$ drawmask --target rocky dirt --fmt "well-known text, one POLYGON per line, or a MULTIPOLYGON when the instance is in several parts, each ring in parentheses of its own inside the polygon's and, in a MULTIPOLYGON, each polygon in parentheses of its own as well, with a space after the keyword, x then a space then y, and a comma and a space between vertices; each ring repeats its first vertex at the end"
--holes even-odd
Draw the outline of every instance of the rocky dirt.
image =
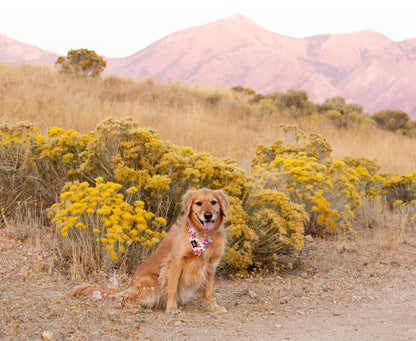
POLYGON ((301 265, 295 269, 283 271, 278 274, 266 274, 243 277, 239 276, 216 278, 216 296, 219 302, 229 310, 228 314, 215 315, 209 312, 206 305, 198 298, 181 308, 181 314, 175 316, 133 305, 122 306, 117 302, 86 299, 70 299, 65 295, 75 284, 59 272, 55 256, 49 245, 47 236, 42 238, 30 236, 22 240, 6 230, 0 230, 0 340, 212 340, 416 340, 416 247, 404 244, 392 250, 381 249, 374 243, 369 231, 361 231, 357 239, 352 241, 341 241, 315 239, 308 241, 303 252, 301 265))

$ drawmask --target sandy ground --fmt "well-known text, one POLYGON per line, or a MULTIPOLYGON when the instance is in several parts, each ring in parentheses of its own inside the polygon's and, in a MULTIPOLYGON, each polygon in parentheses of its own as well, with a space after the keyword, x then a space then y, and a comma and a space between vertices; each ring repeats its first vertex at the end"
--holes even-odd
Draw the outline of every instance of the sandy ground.
POLYGON ((375 245, 368 233, 363 233, 354 241, 332 241, 316 239, 307 243, 302 256, 302 263, 299 268, 271 275, 255 275, 243 277, 216 278, 216 296, 219 302, 227 308, 230 313, 218 315, 211 314, 204 303, 198 298, 181 308, 181 314, 174 316, 133 305, 123 307, 116 302, 66 298, 66 292, 75 285, 59 272, 54 254, 47 246, 47 238, 29 238, 22 240, 4 230, 0 230, 0 340, 40 340, 43 334, 43 340, 287 340, 416 340, 416 247, 404 244, 393 250, 383 250, 375 245))

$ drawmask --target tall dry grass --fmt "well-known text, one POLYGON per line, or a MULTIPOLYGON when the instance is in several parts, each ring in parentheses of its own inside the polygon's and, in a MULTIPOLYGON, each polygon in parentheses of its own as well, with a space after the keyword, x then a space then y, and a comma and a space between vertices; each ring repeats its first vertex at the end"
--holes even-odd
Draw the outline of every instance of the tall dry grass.
POLYGON ((379 130, 366 132, 355 129, 341 130, 328 124, 320 126, 297 119, 284 118, 277 116, 257 116, 248 114, 245 96, 223 89, 190 87, 179 83, 161 84, 150 79, 139 82, 112 77, 107 77, 96 80, 70 78, 46 67, 20 66, 18 67, 0 64, 0 123, 12 124, 22 120, 30 121, 43 131, 55 126, 66 129, 71 128, 83 133, 90 131, 101 121, 110 116, 118 118, 130 116, 145 126, 159 131, 161 139, 170 141, 179 145, 189 145, 197 151, 206 151, 217 157, 230 157, 236 160, 242 168, 247 169, 255 151, 257 144, 269 144, 281 137, 279 127, 281 123, 296 124, 304 131, 316 132, 324 136, 333 147, 333 157, 340 159, 348 155, 377 159, 383 171, 401 174, 409 173, 416 170, 416 140, 379 130), (208 100, 215 93, 216 100, 208 100))

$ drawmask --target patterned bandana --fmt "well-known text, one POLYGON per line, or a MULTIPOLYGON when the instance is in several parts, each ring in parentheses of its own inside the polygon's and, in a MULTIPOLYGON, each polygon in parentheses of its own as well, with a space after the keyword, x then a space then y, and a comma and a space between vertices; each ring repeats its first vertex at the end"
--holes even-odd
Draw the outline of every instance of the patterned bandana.
POLYGON ((188 224, 188 237, 193 250, 196 256, 200 256, 209 248, 212 243, 213 239, 213 237, 209 237, 205 236, 201 237, 198 237, 196 232, 190 222, 188 224))

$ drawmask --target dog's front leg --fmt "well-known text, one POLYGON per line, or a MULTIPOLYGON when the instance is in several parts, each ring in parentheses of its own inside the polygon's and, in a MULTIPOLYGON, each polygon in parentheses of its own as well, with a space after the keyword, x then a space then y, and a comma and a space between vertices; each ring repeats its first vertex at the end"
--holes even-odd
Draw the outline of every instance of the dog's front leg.
POLYGON ((182 261, 176 261, 171 264, 168 275, 167 282, 167 301, 166 312, 172 314, 176 314, 180 313, 180 312, 177 306, 177 296, 179 280, 182 272, 182 261))
POLYGON ((229 312, 223 307, 217 304, 214 297, 214 278, 215 270, 208 272, 207 281, 205 289, 205 296, 206 298, 211 311, 215 313, 225 313, 229 312))

